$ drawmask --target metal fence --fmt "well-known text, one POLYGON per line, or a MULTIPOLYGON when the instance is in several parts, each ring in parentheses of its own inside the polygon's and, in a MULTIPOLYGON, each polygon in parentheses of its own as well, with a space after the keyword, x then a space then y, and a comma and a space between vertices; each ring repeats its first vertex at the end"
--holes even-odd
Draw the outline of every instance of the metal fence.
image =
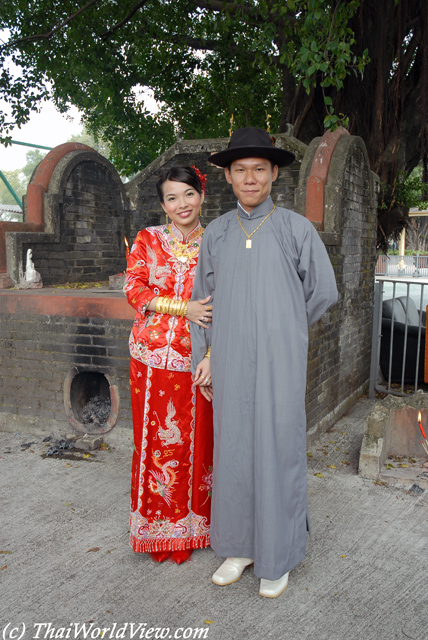
POLYGON ((369 397, 373 400, 376 391, 401 396, 416 391, 424 382, 426 314, 425 308, 428 302, 428 282, 419 282, 409 278, 405 279, 384 277, 377 278, 375 285, 375 299, 373 325, 369 397))
POLYGON ((392 255, 379 255, 376 265, 376 275, 395 276, 428 277, 428 255, 417 255, 404 256, 392 255))

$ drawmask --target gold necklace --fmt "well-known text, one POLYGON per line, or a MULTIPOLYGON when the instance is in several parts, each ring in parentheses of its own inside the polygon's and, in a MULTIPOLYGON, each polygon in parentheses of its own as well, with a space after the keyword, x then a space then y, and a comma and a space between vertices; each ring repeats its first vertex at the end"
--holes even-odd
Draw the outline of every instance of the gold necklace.
POLYGON ((171 225, 168 225, 168 230, 171 236, 171 240, 169 241, 170 249, 173 254, 180 262, 185 263, 190 260, 196 256, 199 250, 199 245, 195 240, 202 235, 203 231, 202 226, 196 236, 196 237, 192 243, 186 244, 181 243, 175 236, 172 232, 171 225))
POLYGON ((246 243, 246 247, 247 249, 251 249, 252 247, 252 243, 251 238, 267 219, 274 211, 276 207, 276 205, 274 205, 274 206, 270 213, 266 215, 266 216, 262 221, 251 234, 248 234, 245 230, 240 220, 238 210, 236 211, 238 222, 242 230, 245 234, 247 237, 246 243))

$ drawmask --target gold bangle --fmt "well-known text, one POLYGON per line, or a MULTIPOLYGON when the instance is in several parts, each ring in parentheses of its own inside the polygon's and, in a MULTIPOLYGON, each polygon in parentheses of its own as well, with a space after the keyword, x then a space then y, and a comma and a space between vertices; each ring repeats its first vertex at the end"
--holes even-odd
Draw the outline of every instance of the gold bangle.
POLYGON ((174 315, 184 317, 187 313, 187 301, 171 299, 172 298, 159 296, 156 305, 155 309, 157 313, 164 314, 174 315))
POLYGON ((173 315, 177 315, 179 301, 175 300, 171 300, 170 305, 170 314, 173 315))
POLYGON ((167 297, 166 299, 166 303, 164 309, 164 313, 167 314, 171 314, 171 312, 170 310, 172 301, 171 299, 167 297))
POLYGON ((211 346, 210 346, 207 351, 205 355, 206 358, 210 359, 211 350, 211 346))
POLYGON ((162 310, 164 302, 164 298, 160 296, 159 296, 156 302, 155 311, 158 313, 162 313, 162 310))
POLYGON ((162 297, 160 296, 156 304, 156 312, 160 313, 161 314, 165 314, 169 313, 169 307, 171 300, 167 297, 162 297))

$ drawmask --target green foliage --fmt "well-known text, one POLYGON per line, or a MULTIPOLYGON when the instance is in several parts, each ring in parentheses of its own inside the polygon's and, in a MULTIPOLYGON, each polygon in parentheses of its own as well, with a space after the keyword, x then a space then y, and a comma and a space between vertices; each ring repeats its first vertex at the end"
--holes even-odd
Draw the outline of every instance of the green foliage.
POLYGON ((0 112, 0 129, 4 141, 14 124, 23 124, 44 98, 51 95, 64 113, 72 103, 82 111, 85 126, 97 140, 108 144, 110 158, 122 173, 129 174, 144 166, 173 143, 179 129, 188 138, 227 136, 232 113, 236 127, 251 125, 266 127, 266 112, 271 114, 271 129, 276 132, 286 119, 284 73, 292 74, 296 90, 300 84, 308 94, 317 87, 323 88, 325 102, 324 126, 333 128, 347 123, 347 114, 336 114, 331 98, 334 92, 342 89, 344 80, 351 73, 361 74, 369 59, 367 51, 355 53, 356 36, 349 23, 360 5, 359 0, 327 2, 323 0, 238 0, 209 2, 166 0, 133 0, 86 2, 78 0, 71 5, 60 0, 36 0, 30 3, 19 0, 3 0, 0 27, 9 31, 7 45, 0 48, 0 93, 9 103, 9 116, 0 112), (156 113, 149 113, 144 104, 141 87, 151 87, 161 109, 156 113))
POLYGON ((26 180, 26 185, 29 182, 34 171, 39 164, 45 156, 47 152, 36 148, 29 150, 26 154, 26 163, 22 170, 26 180))
MULTIPOLYGON (((7 171, 1 171, 17 195, 21 200, 26 191, 27 183, 20 169, 7 171)), ((0 178, 0 204, 17 205, 16 201, 4 183, 0 178)))
POLYGON ((346 127, 365 141, 372 169, 393 188, 398 169, 409 173, 425 153, 428 118, 428 8, 426 0, 379 3, 375 0, 145 0, 32 0, 1 0, 0 25, 6 43, 0 46, 0 97, 5 99, 9 107, 0 114, 0 140, 6 141, 14 124, 23 125, 44 99, 50 96, 64 113, 72 103, 82 111, 84 125, 98 143, 107 143, 109 157, 122 175, 130 175, 146 165, 175 141, 178 130, 188 139, 228 136, 232 114, 236 128, 248 125, 266 127, 266 113, 271 114, 270 124, 272 132, 285 131, 288 123, 293 124, 296 137, 307 143, 328 128, 346 127), (144 97, 144 87, 151 89, 160 108, 155 114, 148 111, 144 97))
POLYGON ((428 189, 428 183, 424 183, 421 176, 421 168, 417 167, 409 176, 400 172, 395 183, 391 199, 391 205, 404 205, 409 208, 417 208, 420 210, 428 209, 428 201, 427 197, 428 189))
MULTIPOLYGON (((26 154, 26 163, 22 169, 17 169, 8 171, 2 169, 2 172, 15 192, 21 200, 26 193, 28 184, 35 169, 47 153, 38 149, 30 149, 26 154)), ((0 204, 17 205, 16 201, 2 180, 0 180, 0 204)), ((9 215, 3 216, 3 220, 7 219, 10 220, 22 220, 22 215, 9 215)))
MULTIPOLYGON (((428 255, 428 251, 424 251, 410 250, 406 249, 405 251, 405 255, 428 255)), ((388 255, 401 255, 398 249, 389 249, 388 251, 388 255)))
POLYGON ((68 140, 68 142, 76 142, 88 145, 106 158, 110 158, 110 148, 109 144, 102 139, 96 137, 84 127, 79 134, 72 135, 68 140))

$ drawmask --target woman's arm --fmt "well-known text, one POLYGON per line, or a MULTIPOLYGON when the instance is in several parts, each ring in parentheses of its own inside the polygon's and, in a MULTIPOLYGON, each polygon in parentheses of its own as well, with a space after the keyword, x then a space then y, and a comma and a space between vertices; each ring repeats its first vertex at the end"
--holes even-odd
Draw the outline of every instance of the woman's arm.
POLYGON ((149 286, 149 271, 147 267, 147 248, 148 234, 143 230, 138 233, 130 252, 128 262, 124 287, 124 291, 129 304, 137 311, 143 315, 151 302, 157 295, 155 291, 149 286))

